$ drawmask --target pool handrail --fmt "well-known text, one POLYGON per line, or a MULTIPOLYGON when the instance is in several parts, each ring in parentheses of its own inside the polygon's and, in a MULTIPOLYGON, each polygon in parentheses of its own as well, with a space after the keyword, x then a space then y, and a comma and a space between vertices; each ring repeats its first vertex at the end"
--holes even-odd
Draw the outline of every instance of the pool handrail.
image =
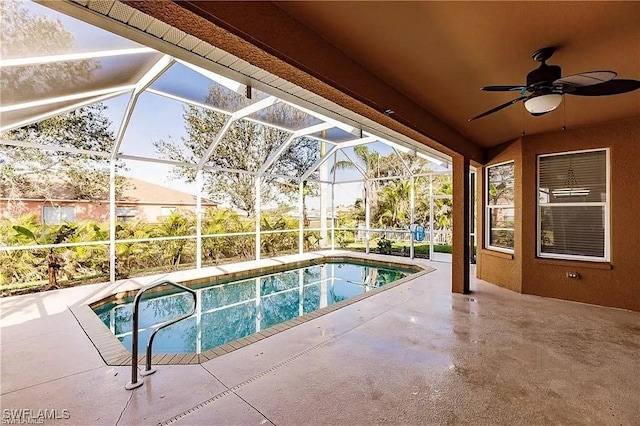
POLYGON ((139 323, 139 304, 144 293, 153 288, 165 285, 169 285, 187 292, 193 296, 193 306, 190 312, 172 320, 162 323, 151 333, 146 349, 146 361, 145 370, 139 373, 142 377, 152 374, 156 371, 151 365, 152 351, 153 342, 157 332, 167 327, 190 317, 196 312, 197 306, 197 296, 195 291, 185 286, 181 285, 169 280, 164 279, 158 282, 150 284, 141 288, 137 293, 134 299, 133 310, 132 345, 132 362, 131 381, 125 385, 125 389, 130 390, 134 389, 140 386, 144 383, 142 379, 138 380, 138 345, 139 323))

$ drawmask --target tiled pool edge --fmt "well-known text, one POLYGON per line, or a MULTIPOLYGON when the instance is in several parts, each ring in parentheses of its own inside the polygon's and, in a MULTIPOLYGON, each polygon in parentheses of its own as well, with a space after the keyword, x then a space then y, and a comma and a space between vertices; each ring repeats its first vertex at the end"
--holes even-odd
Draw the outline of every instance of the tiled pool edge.
MULTIPOLYGON (((184 365, 199 364, 234 351, 271 336, 324 315, 405 283, 434 271, 434 269, 423 265, 411 264, 411 266, 421 270, 393 282, 331 305, 273 326, 261 331, 227 343, 199 354, 192 353, 170 354, 158 354, 152 356, 152 365, 184 365)), ((125 366, 131 364, 131 354, 98 317, 87 303, 68 307, 106 364, 110 366, 125 366)), ((317 260, 328 261, 359 260, 374 260, 363 257, 338 255, 325 257, 317 260)), ((375 262, 390 266, 409 266, 408 262, 381 261, 376 258, 375 262)), ((254 272, 267 274, 283 266, 275 265, 263 268, 257 268, 254 272)), ((303 260, 287 264, 288 267, 297 267, 316 260, 303 260)), ((201 279, 186 281, 191 285, 202 283, 201 279)), ((140 365, 144 365, 146 356, 140 354, 139 359, 140 365)))

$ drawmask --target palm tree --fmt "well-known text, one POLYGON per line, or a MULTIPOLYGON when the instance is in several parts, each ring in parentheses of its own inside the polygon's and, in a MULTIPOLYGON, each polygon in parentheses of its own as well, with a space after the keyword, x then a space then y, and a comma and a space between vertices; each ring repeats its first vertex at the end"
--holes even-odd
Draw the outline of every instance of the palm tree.
MULTIPOLYGON (((434 200, 434 224, 437 229, 450 229, 452 224, 452 198, 438 198, 434 200)), ((452 195, 452 184, 450 180, 448 180, 441 183, 437 192, 442 195, 452 195)))
POLYGON ((381 225, 385 225, 389 227, 400 227, 407 223, 410 212, 410 183, 407 178, 402 180, 395 180, 391 181, 384 186, 381 192, 381 198, 378 212, 380 216, 378 220, 381 225))
MULTIPOLYGON (((160 236, 165 236, 169 237, 176 236, 186 236, 195 234, 195 218, 186 215, 181 212, 176 210, 167 217, 159 224, 158 229, 160 236)), ((171 265, 175 267, 179 265, 183 254, 188 242, 188 239, 178 239, 166 241, 164 245, 167 251, 166 253, 170 259, 171 265)))
MULTIPOLYGON (((371 151, 366 145, 356 145, 353 149, 359 164, 364 172, 365 176, 364 186, 365 194, 369 201, 369 205, 376 209, 378 205, 378 191, 380 187, 380 181, 372 180, 380 175, 380 153, 371 151)), ((337 170, 352 169, 357 168, 350 160, 341 160, 335 162, 330 172, 335 174, 337 170)))

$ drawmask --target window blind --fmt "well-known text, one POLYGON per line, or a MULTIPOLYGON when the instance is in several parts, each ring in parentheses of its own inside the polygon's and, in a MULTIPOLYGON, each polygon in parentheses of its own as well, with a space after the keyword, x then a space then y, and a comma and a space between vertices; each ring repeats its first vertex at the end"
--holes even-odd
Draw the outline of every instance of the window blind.
POLYGON ((608 224, 607 169, 606 150, 592 151, 539 157, 539 216, 539 255, 546 257, 573 258, 594 258, 604 260, 606 256, 606 244, 608 224))

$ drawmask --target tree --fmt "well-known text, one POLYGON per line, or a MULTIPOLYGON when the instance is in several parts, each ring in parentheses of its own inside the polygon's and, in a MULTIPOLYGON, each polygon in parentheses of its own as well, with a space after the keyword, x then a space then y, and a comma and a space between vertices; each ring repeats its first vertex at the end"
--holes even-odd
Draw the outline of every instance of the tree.
MULTIPOLYGON (((372 220, 386 226, 402 226, 406 220, 400 221, 401 218, 407 218, 410 214, 410 184, 408 180, 391 179, 386 181, 373 179, 380 177, 388 177, 407 175, 410 171, 415 174, 428 173, 431 169, 428 162, 414 155, 390 153, 385 156, 369 149, 366 145, 359 145, 354 147, 356 158, 365 175, 364 187, 370 203, 372 220)), ((336 161, 331 172, 341 169, 352 169, 356 167, 350 160, 336 161)))
MULTIPOLYGON (((253 117, 261 122, 242 119, 234 122, 214 150, 206 165, 219 168, 245 171, 249 173, 207 169, 204 182, 204 191, 210 198, 245 211, 249 217, 254 214, 256 209, 255 200, 256 179, 261 179, 261 203, 268 203, 277 199, 282 195, 292 196, 297 193, 295 186, 283 185, 273 176, 265 175, 260 178, 255 175, 266 159, 290 136, 289 132, 262 124, 264 122, 301 128, 311 124, 308 116, 296 109, 285 104, 277 104, 256 113, 253 117)), ((183 146, 170 139, 153 142, 157 150, 165 158, 179 162, 198 163, 229 118, 224 114, 200 107, 189 105, 183 110, 187 136, 182 140, 183 146)), ((277 160, 270 172, 288 176, 299 176, 311 166, 318 156, 319 144, 314 140, 307 138, 298 138, 277 160)), ((205 103, 212 105, 224 105, 233 110, 237 110, 246 105, 246 100, 221 86, 211 85, 205 103)), ((175 176, 191 182, 195 181, 196 169, 192 167, 179 167, 174 170, 175 176)))
POLYGON ((202 243, 202 249, 204 261, 208 263, 213 262, 216 264, 222 259, 236 258, 245 259, 250 257, 255 252, 255 240, 253 236, 245 235, 228 235, 232 233, 242 233, 251 231, 253 227, 246 223, 232 210, 218 208, 207 210, 202 220, 202 234, 204 235, 202 243), (227 234, 224 236, 217 236, 221 234, 227 234))
MULTIPOLYGON (((373 181, 372 179, 379 176, 380 168, 380 157, 379 153, 372 151, 365 145, 358 145, 353 148, 357 160, 365 175, 364 188, 365 193, 372 208, 372 214, 375 218, 378 205, 377 200, 380 181, 373 181)), ((335 173, 339 170, 344 169, 355 169, 356 165, 348 160, 341 160, 335 162, 330 173, 335 173)))
MULTIPOLYGON (((2 58, 33 57, 50 55, 58 53, 69 53, 76 45, 73 34, 66 30, 60 21, 52 19, 46 16, 35 14, 25 8, 21 1, 1 1, 0 6, 0 16, 2 16, 2 39, 1 46, 2 58)), ((2 68, 2 88, 3 104, 13 104, 30 100, 46 95, 54 90, 84 81, 89 81, 92 75, 100 66, 99 62, 92 60, 81 60, 79 61, 65 61, 27 66, 6 67, 2 68)))
MULTIPOLYGON (((76 232, 77 228, 65 224, 55 227, 45 227, 41 228, 40 233, 36 235, 32 230, 21 226, 13 226, 13 229, 20 235, 25 237, 36 244, 61 244, 73 236, 76 232)), ((43 290, 49 290, 57 287, 57 275, 59 270, 62 266, 62 260, 56 255, 53 247, 51 247, 46 258, 49 285, 43 290)))
MULTIPOLYGON (((91 156, 4 145, 0 153, 0 194, 7 198, 41 197, 50 198, 51 192, 63 186, 72 191, 71 196, 80 199, 94 199, 105 198, 108 194, 108 169, 105 161, 91 156)), ((96 104, 0 134, 0 139, 71 148, 109 152, 114 142, 113 134, 109 129, 109 121, 104 114, 104 104, 96 104)), ((29 11, 20 1, 0 2, 3 26, 1 49, 3 58, 42 56, 73 51, 76 45, 73 34, 66 30, 60 21, 29 11)), ((100 68, 100 62, 93 60, 63 61, 37 65, 6 67, 2 68, 3 104, 13 104, 45 97, 50 93, 91 79, 94 72, 100 68)), ((117 191, 122 191, 124 179, 118 181, 117 191)))
MULTIPOLYGON (((68 198, 88 200, 103 200, 109 197, 109 177, 108 162, 104 158, 80 153, 73 153, 58 151, 47 151, 39 149, 5 145, 0 152, 0 194, 8 199, 31 198, 53 198, 63 191, 68 198)), ((104 114, 106 107, 102 104, 96 104, 86 107, 6 132, 0 138, 48 146, 108 152, 114 144, 114 134, 109 128, 110 122, 104 114)), ((120 175, 116 180, 116 196, 120 196, 126 185, 126 179, 120 175)), ((117 164, 118 169, 124 168, 124 164, 117 164)))
MULTIPOLYGON (((445 198, 436 198, 434 201, 434 224, 436 229, 444 230, 451 229, 453 208, 451 197, 445 198)), ((434 192, 434 194, 451 196, 453 194, 453 190, 452 183, 448 175, 436 175, 434 178, 434 188, 438 188, 434 192)))
POLYGON ((507 203, 513 202, 513 196, 514 168, 513 163, 509 163, 489 168, 489 203, 492 204, 505 203, 505 198, 507 203))
POLYGON ((408 179, 396 179, 391 181, 383 187, 380 196, 380 204, 378 210, 378 222, 382 225, 389 227, 406 227, 409 221, 410 211, 410 183, 408 179))
MULTIPOLYGON (((195 234, 195 219, 194 215, 187 212, 182 212, 177 210, 172 212, 169 216, 163 218, 159 224, 157 230, 160 237, 181 237, 195 234)), ((163 245, 170 264, 174 267, 180 265, 182 257, 190 242, 186 239, 177 239, 165 241, 163 245)))

